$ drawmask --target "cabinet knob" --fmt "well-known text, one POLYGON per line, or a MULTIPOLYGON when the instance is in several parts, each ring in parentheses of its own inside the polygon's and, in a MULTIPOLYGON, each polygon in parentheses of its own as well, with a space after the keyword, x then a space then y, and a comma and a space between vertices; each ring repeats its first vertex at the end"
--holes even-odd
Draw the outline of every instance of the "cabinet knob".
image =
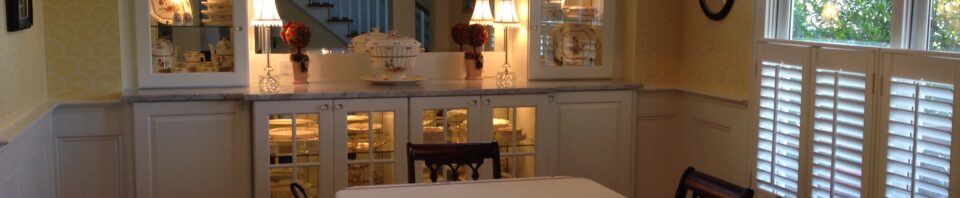
POLYGON ((337 104, 335 107, 336 110, 340 110, 343 109, 343 105, 341 104, 337 104))
POLYGON ((491 104, 491 100, 489 99, 485 99, 484 101, 484 105, 490 105, 491 104))
POLYGON ((321 105, 320 108, 322 110, 328 110, 330 109, 330 105, 328 104, 323 104, 325 105, 321 105))
POLYGON ((555 96, 553 95, 549 95, 548 97, 548 101, 550 102, 554 102, 555 100, 555 96))
POLYGON ((243 26, 237 26, 233 28, 235 29, 234 30, 238 32, 244 31, 243 30, 243 26))
POLYGON ((470 105, 475 106, 479 103, 478 102, 477 100, 472 100, 470 103, 470 105))

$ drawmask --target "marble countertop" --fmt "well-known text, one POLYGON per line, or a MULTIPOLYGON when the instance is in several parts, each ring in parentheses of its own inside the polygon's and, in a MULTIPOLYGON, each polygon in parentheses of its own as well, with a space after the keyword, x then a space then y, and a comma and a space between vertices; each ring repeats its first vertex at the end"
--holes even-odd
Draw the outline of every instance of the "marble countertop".
POLYGON ((266 101, 275 100, 343 99, 356 98, 422 97, 427 96, 499 95, 528 94, 536 94, 569 91, 635 90, 644 87, 639 84, 605 80, 532 81, 518 81, 513 88, 498 88, 494 79, 475 80, 477 81, 455 80, 428 80, 421 82, 417 85, 404 85, 400 86, 374 85, 364 81, 326 81, 295 85, 282 85, 274 92, 262 92, 259 86, 218 88, 176 88, 128 90, 123 93, 122 100, 126 102, 158 102, 181 101, 234 100, 266 101))

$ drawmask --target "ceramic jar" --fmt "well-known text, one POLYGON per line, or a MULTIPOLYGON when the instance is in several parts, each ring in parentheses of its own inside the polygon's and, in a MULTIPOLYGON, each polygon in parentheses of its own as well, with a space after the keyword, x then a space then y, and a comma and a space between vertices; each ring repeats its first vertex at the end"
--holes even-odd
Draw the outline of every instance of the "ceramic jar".
POLYGON ((350 47, 353 53, 363 53, 368 52, 367 44, 371 41, 382 39, 391 35, 380 32, 379 28, 373 27, 371 32, 359 35, 355 37, 351 40, 352 44, 351 43, 350 47))
POLYGON ((211 52, 211 60, 213 67, 220 71, 232 71, 234 64, 233 54, 234 52, 233 45, 230 39, 224 38, 219 41, 216 45, 212 44, 208 44, 211 52))
POLYGON ((391 35, 382 39, 371 41, 366 45, 369 51, 374 71, 380 71, 381 77, 391 80, 403 80, 407 78, 407 72, 414 67, 416 59, 423 49, 421 47, 421 43, 411 38, 401 36, 391 35))
POLYGON ((173 44, 169 39, 165 38, 161 38, 154 42, 152 49, 152 55, 153 71, 161 73, 167 73, 171 72, 170 69, 177 63, 175 56, 176 50, 173 44))

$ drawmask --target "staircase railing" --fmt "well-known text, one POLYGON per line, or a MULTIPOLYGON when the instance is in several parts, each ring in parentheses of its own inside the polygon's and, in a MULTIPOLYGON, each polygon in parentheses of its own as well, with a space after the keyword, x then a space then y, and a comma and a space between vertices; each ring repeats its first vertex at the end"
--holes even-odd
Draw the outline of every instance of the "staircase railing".
POLYGON ((347 34, 353 35, 372 31, 375 27, 385 31, 391 29, 390 23, 392 0, 310 0, 310 4, 316 4, 331 5, 330 15, 328 20, 331 22, 345 22, 349 23, 349 31, 347 34))

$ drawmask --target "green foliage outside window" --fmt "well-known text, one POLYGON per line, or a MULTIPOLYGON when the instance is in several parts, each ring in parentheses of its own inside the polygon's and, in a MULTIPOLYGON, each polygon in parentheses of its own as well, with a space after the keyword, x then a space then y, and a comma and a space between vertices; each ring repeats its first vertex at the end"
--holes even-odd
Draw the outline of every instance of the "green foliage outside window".
POLYGON ((891 32, 892 0, 794 0, 793 11, 793 39, 813 41, 876 46, 889 46, 891 38, 891 32))
POLYGON ((929 42, 929 50, 950 51, 960 51, 960 0, 933 0, 931 6, 931 18, 929 42))

